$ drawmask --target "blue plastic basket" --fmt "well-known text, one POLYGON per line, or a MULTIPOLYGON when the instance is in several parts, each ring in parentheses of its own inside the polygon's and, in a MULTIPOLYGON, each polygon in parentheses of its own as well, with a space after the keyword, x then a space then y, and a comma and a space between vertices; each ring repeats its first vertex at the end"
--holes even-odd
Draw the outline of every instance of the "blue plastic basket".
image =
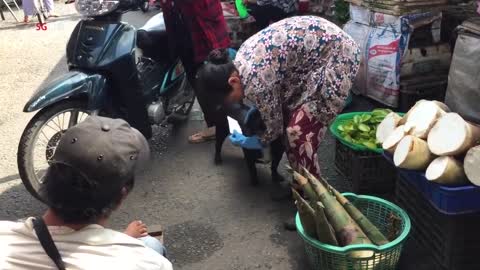
MULTIPOLYGON (((403 169, 398 169, 399 172, 404 179, 422 193, 435 209, 444 214, 449 215, 459 215, 476 213, 480 213, 480 187, 470 185, 455 187, 450 187, 441 185, 427 180, 424 172, 420 171, 407 170, 403 169)), ((384 151, 383 155, 387 160, 393 164, 392 156, 384 151)))

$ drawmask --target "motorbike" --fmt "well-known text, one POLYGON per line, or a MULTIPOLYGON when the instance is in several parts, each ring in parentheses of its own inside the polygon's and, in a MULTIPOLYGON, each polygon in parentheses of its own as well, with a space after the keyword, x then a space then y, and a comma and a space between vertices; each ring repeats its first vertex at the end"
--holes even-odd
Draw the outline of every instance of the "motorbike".
POLYGON ((83 19, 75 26, 67 45, 68 72, 36 91, 24 107, 24 112, 37 112, 27 125, 21 137, 18 149, 17 158, 19 173, 23 183, 28 191, 39 200, 44 200, 39 193, 46 171, 59 141, 66 130, 82 121, 89 115, 100 115, 109 117, 129 119, 134 114, 126 104, 134 102, 144 102, 140 105, 145 114, 144 125, 151 130, 151 126, 180 122, 187 119, 195 99, 194 91, 187 79, 184 67, 179 59, 171 56, 162 12, 149 19, 145 25, 138 29, 127 23, 121 21, 121 16, 126 12, 139 9, 144 1, 138 0, 106 0, 102 1, 76 0, 75 5, 78 12, 83 15, 83 19))

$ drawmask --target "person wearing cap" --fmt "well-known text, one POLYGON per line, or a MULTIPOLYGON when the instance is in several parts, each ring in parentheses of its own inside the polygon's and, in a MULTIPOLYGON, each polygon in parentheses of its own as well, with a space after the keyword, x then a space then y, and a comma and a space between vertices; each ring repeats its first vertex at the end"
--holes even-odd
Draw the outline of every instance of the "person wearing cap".
POLYGON ((89 118, 66 131, 59 143, 46 174, 40 195, 49 207, 42 217, 31 217, 22 222, 0 221, 0 269, 149 269, 172 270, 172 265, 162 254, 164 249, 161 243, 153 237, 148 237, 146 226, 140 221, 132 222, 124 233, 104 228, 111 213, 119 207, 133 187, 135 179, 135 174, 141 164, 147 161, 149 154, 149 149, 146 139, 126 122, 120 119, 112 119, 94 116, 89 118))

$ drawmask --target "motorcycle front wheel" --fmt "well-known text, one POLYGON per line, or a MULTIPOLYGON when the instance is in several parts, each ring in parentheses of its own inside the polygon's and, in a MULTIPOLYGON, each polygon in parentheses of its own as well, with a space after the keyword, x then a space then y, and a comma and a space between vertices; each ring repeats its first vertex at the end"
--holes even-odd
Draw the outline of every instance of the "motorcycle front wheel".
POLYGON ((40 110, 30 121, 22 134, 18 148, 17 157, 18 170, 22 181, 28 192, 41 201, 46 201, 39 192, 44 182, 44 178, 45 174, 59 141, 64 133, 71 127, 85 120, 90 113, 87 109, 87 102, 82 100, 65 100, 40 110))

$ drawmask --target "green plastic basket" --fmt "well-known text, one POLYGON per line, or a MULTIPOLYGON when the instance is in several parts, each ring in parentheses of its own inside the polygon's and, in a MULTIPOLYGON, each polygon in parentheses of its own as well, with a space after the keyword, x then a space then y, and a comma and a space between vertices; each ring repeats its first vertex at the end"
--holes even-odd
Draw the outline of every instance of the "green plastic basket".
POLYGON ((396 269, 401 253, 403 247, 411 228, 411 224, 410 219, 404 210, 394 204, 380 198, 371 196, 358 195, 351 193, 342 194, 354 205, 384 234, 388 236, 389 218, 392 214, 400 219, 400 229, 398 235, 395 240, 384 245, 380 246, 369 244, 352 245, 345 247, 339 247, 321 243, 317 240, 310 237, 305 233, 298 214, 296 217, 296 224, 298 233, 304 241, 306 251, 309 262, 314 270, 392 270, 396 269), (352 258, 349 254, 353 251, 358 251, 365 250, 374 251, 373 256, 366 258, 352 258))
MULTIPOLYGON (((352 119, 357 115, 367 114, 371 114, 373 112, 352 112, 350 113, 346 113, 338 115, 330 126, 329 130, 341 143, 347 146, 356 151, 371 151, 380 154, 384 153, 382 148, 374 148, 376 149, 369 148, 363 145, 356 144, 346 141, 340 134, 340 132, 337 127, 352 119)), ((397 113, 398 115, 402 116, 405 114, 401 113, 397 113)))

